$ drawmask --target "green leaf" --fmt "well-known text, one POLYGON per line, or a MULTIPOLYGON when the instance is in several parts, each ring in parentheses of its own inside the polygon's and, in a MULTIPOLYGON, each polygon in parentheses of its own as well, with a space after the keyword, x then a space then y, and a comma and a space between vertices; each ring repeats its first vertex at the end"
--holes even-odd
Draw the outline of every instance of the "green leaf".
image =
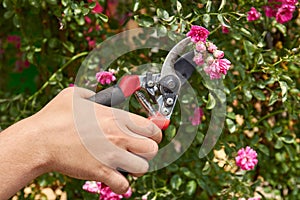
POLYGON ((269 156, 270 154, 268 147, 262 144, 259 144, 258 147, 259 150, 266 155, 269 156))
POLYGON ((288 144, 291 144, 295 142, 294 137, 290 135, 287 135, 280 137, 282 141, 288 144))
POLYGON ((180 13, 182 9, 182 3, 181 5, 180 1, 177 0, 176 5, 178 14, 179 13, 180 13))
POLYGON ((176 127, 175 126, 171 124, 170 126, 169 124, 169 126, 164 132, 165 137, 169 140, 171 140, 175 137, 176 133, 176 127))
POLYGON ((230 133, 231 133, 235 132, 236 128, 236 125, 235 124, 231 119, 227 118, 226 121, 226 123, 228 127, 230 133))
POLYGON ((105 15, 101 13, 98 13, 97 15, 99 18, 100 19, 104 22, 107 23, 108 21, 108 16, 105 15))
POLYGON ((265 101, 266 100, 266 96, 264 94, 261 90, 255 89, 256 90, 252 90, 252 93, 255 98, 261 101, 265 101))
POLYGON ((282 94, 282 100, 284 103, 287 99, 287 94, 288 86, 286 82, 284 81, 279 81, 280 87, 282 92, 281 96, 282 94))
POLYGON ((203 17, 203 22, 206 27, 209 25, 210 19, 210 15, 208 14, 204 14, 203 17))
POLYGON ((253 97, 250 90, 248 89, 244 89, 243 91, 246 98, 246 101, 250 101, 252 98, 253 97))
POLYGON ((153 25, 154 23, 154 21, 152 17, 145 15, 139 15, 141 16, 136 15, 135 17, 134 15, 134 18, 140 26, 147 27, 149 27, 153 25))
POLYGON ((250 31, 249 32, 246 28, 242 27, 243 28, 240 28, 241 33, 246 36, 250 38, 252 38, 253 37, 250 31))
POLYGON ((186 167, 182 167, 181 169, 180 167, 180 170, 183 174, 189 178, 194 179, 196 179, 196 175, 191 171, 187 168, 186 167))
POLYGON ((270 106, 274 104, 276 101, 277 103, 278 98, 278 94, 275 92, 271 92, 270 99, 269 97, 269 102, 268 106, 270 106))
POLYGON ((219 11, 223 9, 226 4, 226 0, 222 0, 218 10, 219 10, 219 11))
POLYGON ((16 15, 18 14, 14 15, 13 20, 13 24, 14 24, 16 28, 20 28, 20 20, 18 15, 16 15))
POLYGON ((72 42, 68 41, 64 42, 63 41, 63 45, 69 52, 74 53, 75 49, 74 44, 72 42))
POLYGON ((4 13, 4 18, 7 19, 11 18, 15 13, 13 10, 9 10, 4 13))
POLYGON ((206 108, 209 109, 213 109, 215 107, 216 103, 216 101, 214 97, 210 92, 208 96, 208 101, 206 105, 206 108))
POLYGON ((296 150, 295 148, 291 147, 291 145, 285 145, 285 147, 288 153, 289 157, 291 161, 294 161, 296 156, 297 155, 296 150))
POLYGON ((163 25, 159 24, 157 27, 157 34, 159 37, 163 37, 167 35, 167 28, 163 25))
POLYGON ((186 187, 186 191, 185 189, 187 195, 191 196, 195 193, 197 186, 197 184, 195 180, 191 180, 187 183, 186 187))
POLYGON ((211 168, 210 164, 207 160, 202 170, 202 174, 204 175, 208 175, 210 173, 211 169, 211 168))
POLYGON ((69 1, 70 0, 61 0, 62 5, 65 7, 68 5, 69 1))
POLYGON ((285 25, 278 23, 276 23, 275 26, 284 36, 285 38, 287 34, 286 33, 287 30, 285 25))
POLYGON ((57 3, 57 1, 55 0, 46 0, 47 3, 51 5, 56 5, 57 3))
POLYGON ((281 149, 283 147, 283 143, 281 139, 279 137, 276 141, 276 142, 274 146, 275 149, 281 149))
POLYGON ((93 2, 89 3, 89 8, 92 9, 96 6, 96 2, 95 1, 91 1, 93 2))
POLYGON ((256 50, 256 46, 251 43, 250 41, 246 40, 244 40, 243 43, 244 48, 247 56, 251 58, 252 58, 252 57, 256 50))
POLYGON ((183 182, 180 176, 176 174, 174 175, 173 175, 170 181, 171 187, 174 189, 179 190, 179 188, 182 184, 183 182))
POLYGON ((159 8, 158 8, 156 12, 158 17, 164 19, 169 19, 169 14, 166 10, 159 8))
POLYGON ((140 1, 139 0, 135 0, 133 4, 133 12, 135 12, 139 9, 140 3, 140 1))
POLYGON ((208 0, 206 4, 206 12, 209 13, 211 9, 212 1, 210 0, 208 0))
POLYGON ((217 17, 222 26, 229 27, 224 21, 223 16, 224 15, 218 14, 217 17))

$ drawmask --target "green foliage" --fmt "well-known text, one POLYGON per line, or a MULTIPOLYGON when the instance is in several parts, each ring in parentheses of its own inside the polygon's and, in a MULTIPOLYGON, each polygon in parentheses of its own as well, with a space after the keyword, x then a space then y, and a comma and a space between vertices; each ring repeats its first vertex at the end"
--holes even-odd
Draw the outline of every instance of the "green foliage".
MULTIPOLYGON (((98 43, 110 36, 124 30, 129 19, 136 22, 140 27, 157 27, 161 36, 174 37, 173 32, 186 34, 192 24, 206 27, 210 32, 209 40, 214 41, 232 63, 232 67, 223 80, 224 87, 222 93, 226 94, 226 119, 222 134, 213 150, 204 158, 199 159, 198 154, 209 125, 212 111, 222 100, 216 91, 211 91, 201 76, 192 76, 190 83, 197 92, 199 102, 205 113, 195 139, 187 151, 171 165, 132 181, 133 195, 132 200, 146 194, 149 199, 237 199, 241 197, 247 198, 259 195, 264 199, 299 199, 300 172, 299 147, 300 139, 300 90, 300 18, 297 10, 294 14, 294 18, 286 24, 280 24, 273 18, 267 18, 263 12, 263 7, 268 1, 225 0, 215 1, 204 1, 176 0, 164 1, 136 0, 126 3, 119 2, 117 15, 104 16, 108 8, 106 1, 98 1, 104 8, 104 13, 92 14, 91 10, 95 7, 95 3, 67 0, 1 0, 0 19, 0 53, 2 49, 6 52, 0 54, 0 74, 0 120, 2 129, 23 118, 31 115, 42 107, 62 89, 74 82, 74 77, 78 68, 90 49, 86 37, 94 38, 98 43), (248 145, 258 152, 258 164, 253 171, 242 172, 237 169, 234 159, 239 149, 248 145), (248 22, 246 16, 252 6, 258 9, 263 14, 259 20, 248 22), (20 49, 5 39, 10 35, 17 35, 21 37, 20 49), (15 66, 18 60, 29 60, 30 66, 19 71, 15 66), (87 32, 92 25, 85 22, 84 16, 89 16, 94 24, 100 27, 97 31, 87 32), (123 13, 130 13, 124 23, 118 23, 123 13), (222 31, 222 27, 226 27, 230 30, 226 35, 222 31), (217 156, 223 151, 225 156, 217 156)), ((60 174, 53 173, 42 176, 32 182, 32 194, 26 197, 24 190, 17 193, 20 199, 32 199, 39 193, 41 188, 48 187, 65 191, 70 199, 98 199, 97 195, 91 195, 81 189, 83 181, 74 180, 60 174)), ((112 64, 115 68, 120 67, 120 75, 131 69, 123 67, 142 64, 146 60, 153 63, 160 63, 165 56, 165 52, 150 54, 148 50, 140 50, 124 55, 112 64)), ((176 135, 176 131, 180 124, 180 112, 175 111, 171 121, 171 125, 166 131, 161 146, 166 145, 176 135)), ((130 108, 137 113, 140 108, 133 99, 130 108)), ((190 134, 187 128, 186 134, 190 134)))

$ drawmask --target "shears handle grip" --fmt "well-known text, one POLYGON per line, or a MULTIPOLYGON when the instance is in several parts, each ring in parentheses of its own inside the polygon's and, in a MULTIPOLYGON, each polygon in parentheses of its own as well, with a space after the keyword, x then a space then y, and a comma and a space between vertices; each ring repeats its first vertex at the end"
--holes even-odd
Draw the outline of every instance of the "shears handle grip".
POLYGON ((166 130, 168 127, 170 123, 170 119, 168 119, 160 113, 158 111, 155 115, 151 116, 148 117, 148 119, 152 121, 155 124, 162 130, 166 130))
POLYGON ((119 83, 119 84, 112 86, 106 89, 100 91, 93 96, 88 99, 99 104, 107 106, 115 106, 124 102, 126 98, 132 95, 133 93, 141 88, 141 84, 138 76, 136 75, 128 75, 123 77, 119 83))

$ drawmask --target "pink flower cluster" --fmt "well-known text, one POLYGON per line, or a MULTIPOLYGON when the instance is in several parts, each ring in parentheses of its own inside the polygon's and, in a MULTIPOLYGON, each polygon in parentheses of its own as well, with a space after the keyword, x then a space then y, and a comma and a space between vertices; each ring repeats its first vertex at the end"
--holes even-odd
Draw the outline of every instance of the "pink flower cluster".
POLYGON ((250 11, 247 13, 247 20, 250 21, 254 21, 259 19, 261 15, 256 9, 257 8, 251 7, 250 11))
POLYGON ((254 169, 254 168, 258 162, 257 158, 257 154, 255 150, 254 150, 248 146, 245 148, 241 148, 238 152, 238 154, 235 159, 236 161, 236 165, 240 167, 243 170, 250 170, 254 169))
POLYGON ((275 17, 277 22, 282 23, 283 23, 287 22, 291 20, 293 16, 293 12, 296 10, 296 6, 297 0, 268 0, 268 5, 264 7, 265 13, 267 17, 275 17))
POLYGON ((191 38, 191 41, 195 43, 195 55, 193 61, 199 66, 203 65, 204 67, 204 71, 209 75, 211 79, 220 79, 222 76, 222 74, 226 75, 227 71, 230 67, 231 63, 230 61, 224 58, 224 52, 220 50, 218 50, 217 46, 211 42, 208 42, 207 39, 209 32, 209 31, 202 27, 193 25, 190 30, 187 34, 187 36, 191 38))
POLYGON ((194 25, 192 25, 190 30, 187 34, 188 37, 190 37, 192 42, 196 43, 200 41, 205 42, 207 40, 209 33, 209 31, 205 28, 200 26, 194 25))
POLYGON ((86 181, 82 188, 87 191, 92 193, 99 194, 100 194, 100 196, 99 200, 119 200, 123 198, 127 198, 131 197, 132 193, 131 187, 125 194, 122 194, 122 195, 114 193, 109 187, 100 182, 92 181, 86 181))
POLYGON ((201 119, 204 115, 204 113, 202 109, 203 108, 197 107, 194 109, 194 115, 189 118, 189 119, 194 127, 195 126, 196 126, 200 124, 201 123, 201 119))
MULTIPOLYGON (((296 10, 296 6, 297 0, 268 0, 268 5, 263 7, 265 12, 265 15, 270 18, 273 17, 275 17, 277 22, 282 24, 291 20, 293 16, 293 12, 296 10)), ((253 7, 251 7, 250 11, 247 12, 247 20, 250 21, 254 21, 260 18, 261 14, 253 7)))
POLYGON ((99 83, 103 85, 108 84, 109 84, 117 79, 115 78, 117 77, 115 77, 113 72, 107 71, 102 71, 97 73, 96 74, 96 78, 99 83))

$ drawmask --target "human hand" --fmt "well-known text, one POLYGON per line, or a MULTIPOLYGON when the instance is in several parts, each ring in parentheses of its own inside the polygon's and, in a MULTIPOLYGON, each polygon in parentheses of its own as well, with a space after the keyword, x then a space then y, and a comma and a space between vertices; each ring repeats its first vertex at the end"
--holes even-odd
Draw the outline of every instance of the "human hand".
POLYGON ((156 154, 158 150, 158 144, 161 140, 161 131, 158 127, 148 120, 140 116, 120 110, 96 104, 85 99, 95 94, 92 92, 79 87, 65 89, 59 94, 47 105, 39 112, 33 116, 33 120, 38 123, 35 125, 42 128, 42 132, 47 133, 40 136, 44 138, 45 143, 45 147, 49 153, 48 161, 50 159, 49 171, 57 171, 75 178, 100 181, 110 186, 113 191, 117 193, 121 193, 126 192, 129 186, 128 180, 115 169, 119 168, 123 169, 136 176, 139 176, 148 171, 148 160, 152 159, 156 154))
MULTIPOLYGON (((140 116, 121 110, 100 105, 86 99, 95 93, 88 90, 76 87, 65 89, 61 92, 42 109, 32 116, 21 121, 4 131, 1 141, 5 150, 2 155, 5 156, 5 151, 14 156, 12 163, 16 162, 21 163, 25 160, 31 160, 32 166, 29 161, 24 165, 18 166, 18 174, 15 172, 8 176, 6 171, 2 171, 3 182, 10 181, 12 186, 22 187, 34 178, 46 172, 57 171, 66 175, 79 179, 100 181, 107 185, 115 192, 121 194, 128 190, 129 184, 127 180, 117 169, 120 168, 135 176, 139 176, 148 171, 148 161, 154 157, 158 150, 158 144, 161 140, 162 134, 160 129, 149 120, 140 116), (20 147, 19 152, 12 147, 16 145, 20 147), (18 177, 26 173, 31 175, 27 177, 18 177), (25 151, 28 156, 23 156, 25 151)), ((5 184, 8 192, 3 195, 11 194, 15 191, 9 187, 9 184, 5 184)), ((9 168, 9 162, 0 167, 9 168)))

